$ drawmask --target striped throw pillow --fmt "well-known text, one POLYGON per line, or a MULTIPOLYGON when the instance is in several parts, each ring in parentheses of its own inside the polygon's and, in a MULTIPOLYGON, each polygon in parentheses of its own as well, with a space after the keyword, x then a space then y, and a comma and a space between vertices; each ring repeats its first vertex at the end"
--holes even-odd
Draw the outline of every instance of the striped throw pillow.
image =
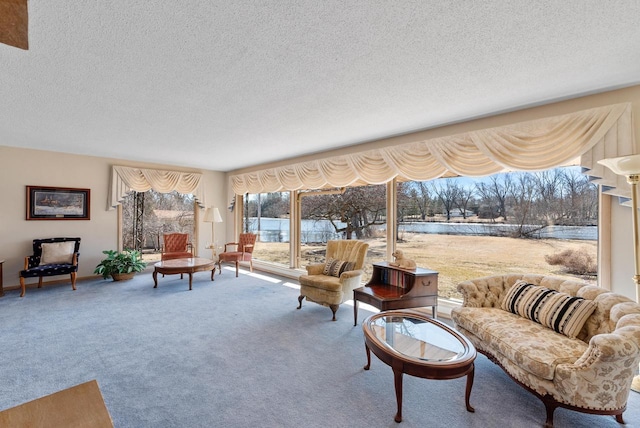
POLYGON ((343 261, 333 258, 329 258, 326 262, 323 270, 323 274, 336 277, 340 277, 341 274, 346 271, 353 270, 356 264, 352 262, 343 261))
POLYGON ((541 324, 571 338, 576 338, 586 321, 596 308, 595 302, 578 297, 521 281, 517 281, 508 292, 502 305, 502 309, 521 316, 541 324))

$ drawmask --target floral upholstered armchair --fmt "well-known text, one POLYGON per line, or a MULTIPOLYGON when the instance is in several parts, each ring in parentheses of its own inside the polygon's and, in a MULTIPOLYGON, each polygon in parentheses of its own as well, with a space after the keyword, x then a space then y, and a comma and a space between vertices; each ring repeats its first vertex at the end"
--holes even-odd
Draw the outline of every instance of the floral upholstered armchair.
POLYGON ((301 308, 303 299, 327 306, 333 311, 332 321, 336 320, 336 312, 340 304, 352 298, 354 289, 360 287, 363 273, 363 268, 369 244, 355 240, 335 240, 327 242, 326 257, 325 263, 313 264, 306 266, 307 274, 299 277, 300 288, 299 305, 297 309, 301 308))

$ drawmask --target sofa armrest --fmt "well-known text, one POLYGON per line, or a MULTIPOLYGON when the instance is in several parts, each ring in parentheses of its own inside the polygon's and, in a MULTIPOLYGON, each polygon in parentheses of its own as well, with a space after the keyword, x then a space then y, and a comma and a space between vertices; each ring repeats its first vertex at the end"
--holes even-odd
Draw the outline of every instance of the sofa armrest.
POLYGON ((325 264, 323 263, 319 263, 315 264, 311 264, 306 266, 307 274, 310 275, 318 275, 323 273, 324 268, 325 264))
POLYGON ((582 356, 574 364, 559 364, 556 369, 554 382, 563 396, 570 402, 575 402, 579 399, 589 405, 600 408, 605 401, 607 408, 619 408, 625 405, 634 375, 640 361, 640 314, 630 314, 621 318, 613 332, 600 334, 592 337, 589 346, 582 356))

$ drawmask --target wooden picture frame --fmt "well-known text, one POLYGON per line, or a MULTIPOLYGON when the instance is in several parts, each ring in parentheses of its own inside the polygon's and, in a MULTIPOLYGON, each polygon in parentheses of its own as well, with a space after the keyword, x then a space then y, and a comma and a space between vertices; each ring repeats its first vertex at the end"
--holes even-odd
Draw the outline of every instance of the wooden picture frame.
POLYGON ((90 189, 49 187, 43 186, 26 186, 26 220, 90 220, 90 189))

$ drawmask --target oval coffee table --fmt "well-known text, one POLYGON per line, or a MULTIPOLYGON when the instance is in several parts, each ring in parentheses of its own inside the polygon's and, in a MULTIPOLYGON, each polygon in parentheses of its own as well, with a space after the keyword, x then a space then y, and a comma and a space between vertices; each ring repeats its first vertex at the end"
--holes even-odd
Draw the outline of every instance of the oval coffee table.
POLYGON ((476 350, 470 341, 459 333, 446 325, 420 312, 409 310, 397 310, 378 313, 367 318, 363 324, 364 337, 367 357, 367 363, 364 369, 369 371, 371 360, 371 351, 382 361, 391 367, 394 373, 397 407, 396 422, 402 422, 402 377, 404 373, 421 378, 444 380, 467 376, 465 399, 467 411, 475 412, 469 401, 474 376, 474 361, 476 357, 476 350))
POLYGON ((214 281, 215 261, 210 259, 202 258, 181 258, 177 259, 170 259, 155 263, 153 275, 155 289, 158 285, 157 278, 158 273, 165 275, 180 274, 189 274, 189 290, 192 290, 192 277, 193 273, 201 271, 211 271, 211 280, 214 281))

